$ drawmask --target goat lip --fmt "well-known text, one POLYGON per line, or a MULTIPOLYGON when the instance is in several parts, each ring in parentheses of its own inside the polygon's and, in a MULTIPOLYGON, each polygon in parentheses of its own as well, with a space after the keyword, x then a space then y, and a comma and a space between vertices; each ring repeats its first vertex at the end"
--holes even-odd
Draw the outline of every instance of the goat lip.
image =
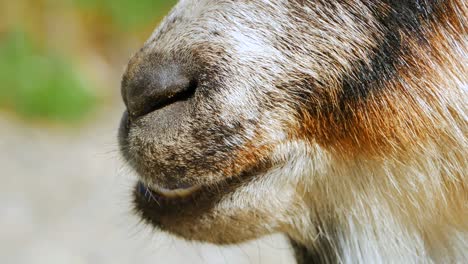
POLYGON ((138 182, 138 186, 137 189, 140 194, 144 196, 158 196, 162 198, 169 199, 176 199, 185 198, 189 197, 197 191, 201 189, 203 187, 200 185, 195 185, 185 188, 169 189, 159 186, 148 186, 142 182, 138 182))
POLYGON ((191 195, 202 187, 201 185, 195 185, 187 188, 169 189, 157 186, 152 186, 151 190, 156 193, 167 198, 183 198, 187 197, 191 195))

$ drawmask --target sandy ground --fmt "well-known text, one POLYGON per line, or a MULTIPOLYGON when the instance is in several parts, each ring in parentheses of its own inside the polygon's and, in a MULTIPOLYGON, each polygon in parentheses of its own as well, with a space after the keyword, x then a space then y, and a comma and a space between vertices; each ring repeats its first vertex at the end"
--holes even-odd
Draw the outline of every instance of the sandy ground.
POLYGON ((117 150, 115 135, 120 113, 116 110, 107 110, 91 125, 77 130, 57 128, 32 127, 11 118, 0 116, 0 263, 11 264, 47 264, 66 263, 71 264, 94 263, 104 264, 135 263, 141 264, 152 263, 242 263, 257 264, 293 263, 289 248, 281 236, 273 236, 243 245, 225 248, 181 241, 160 232, 153 232, 142 224, 129 211, 130 189, 136 178, 122 163, 117 150))

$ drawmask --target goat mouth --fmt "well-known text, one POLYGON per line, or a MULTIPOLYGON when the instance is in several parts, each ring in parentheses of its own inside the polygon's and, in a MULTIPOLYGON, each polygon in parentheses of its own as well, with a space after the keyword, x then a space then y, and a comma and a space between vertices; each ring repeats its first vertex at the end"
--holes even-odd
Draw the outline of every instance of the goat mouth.
POLYGON ((133 196, 134 212, 139 216, 147 223, 164 230, 168 230, 176 231, 179 224, 187 219, 193 219, 201 216, 205 213, 209 212, 226 196, 251 181, 255 178, 262 175, 271 168, 268 163, 260 165, 237 176, 228 178, 215 183, 203 185, 187 186, 187 188, 169 190, 147 185, 139 180, 133 191, 133 196))
POLYGON ((186 205, 186 201, 196 201, 202 198, 206 199, 209 197, 213 198, 219 196, 220 193, 235 189, 241 185, 252 180, 255 176, 262 175, 271 168, 271 164, 266 162, 258 165, 257 166, 238 175, 221 181, 209 184, 187 185, 182 184, 173 189, 169 189, 158 185, 149 185, 139 180, 135 188, 134 193, 136 200, 143 201, 146 203, 156 202, 158 207, 163 207, 169 203, 171 204, 186 205))
POLYGON ((141 196, 149 199, 157 201, 174 200, 180 200, 187 199, 194 195, 204 186, 200 185, 188 186, 187 188, 167 189, 163 187, 157 186, 149 186, 140 181, 136 185, 136 193, 141 196))
POLYGON ((182 208, 186 210, 208 203, 214 202, 222 196, 220 190, 231 190, 235 189, 244 183, 246 179, 238 178, 233 178, 226 181, 219 182, 211 185, 196 185, 185 188, 173 189, 166 189, 158 186, 148 185, 141 181, 138 181, 134 189, 134 202, 136 202, 136 207, 137 211, 148 210, 165 214, 167 213, 176 214, 182 213, 178 210, 182 208))
POLYGON ((164 229, 178 221, 176 220, 194 216, 210 210, 223 195, 219 190, 224 189, 234 190, 243 182, 239 179, 227 183, 219 184, 214 186, 206 185, 197 186, 188 190, 172 190, 168 193, 161 192, 161 190, 155 190, 158 188, 151 187, 140 181, 136 185, 133 191, 135 213, 148 223, 152 225, 164 229))

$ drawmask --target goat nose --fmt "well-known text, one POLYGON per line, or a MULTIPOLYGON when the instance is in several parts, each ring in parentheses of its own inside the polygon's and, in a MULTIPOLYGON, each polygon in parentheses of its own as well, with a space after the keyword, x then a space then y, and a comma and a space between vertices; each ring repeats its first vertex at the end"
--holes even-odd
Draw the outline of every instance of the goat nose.
POLYGON ((192 80, 187 73, 186 75, 175 63, 159 64, 151 61, 141 62, 131 64, 122 79, 122 96, 131 118, 136 118, 147 114, 177 101, 185 100, 192 96, 196 86, 196 81, 192 80))

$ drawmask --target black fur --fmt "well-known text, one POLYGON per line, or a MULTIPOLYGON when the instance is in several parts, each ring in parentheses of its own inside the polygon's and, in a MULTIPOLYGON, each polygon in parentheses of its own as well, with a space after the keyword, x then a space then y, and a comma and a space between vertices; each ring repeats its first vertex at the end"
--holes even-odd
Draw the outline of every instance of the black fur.
POLYGON ((417 39, 423 46, 426 41, 422 30, 426 23, 432 19, 436 19, 437 15, 442 12, 444 8, 443 1, 433 0, 388 0, 383 2, 385 7, 390 9, 385 15, 381 10, 377 10, 381 5, 377 6, 372 0, 369 4, 375 12, 374 16, 378 19, 383 30, 384 36, 373 53, 370 65, 367 65, 364 61, 356 62, 355 70, 343 78, 343 90, 340 102, 344 105, 346 102, 366 99, 373 91, 377 92, 384 86, 386 82, 398 76, 398 69, 404 62, 404 58, 411 55, 408 47, 402 45, 401 38, 402 34, 407 34, 417 39))

